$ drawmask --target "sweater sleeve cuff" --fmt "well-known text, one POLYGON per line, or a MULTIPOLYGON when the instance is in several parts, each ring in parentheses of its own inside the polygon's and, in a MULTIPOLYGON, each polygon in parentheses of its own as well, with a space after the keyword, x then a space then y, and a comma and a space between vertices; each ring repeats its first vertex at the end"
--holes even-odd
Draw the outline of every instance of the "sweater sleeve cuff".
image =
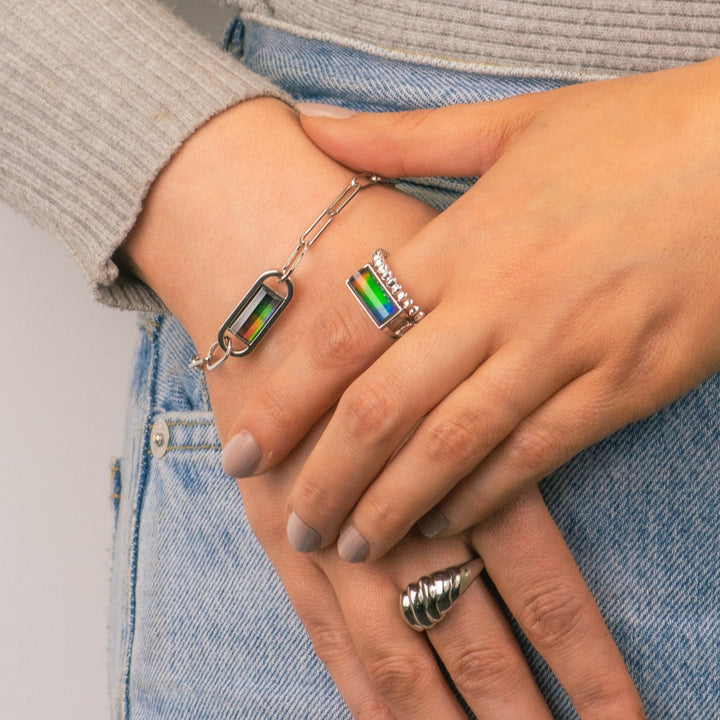
POLYGON ((111 257, 135 224, 150 185, 187 137, 214 115, 243 100, 259 96, 287 97, 276 87, 251 72, 158 4, 137 0, 111 0, 89 3, 78 0, 47 0, 43 2, 0 0, 0 86, 4 87, 0 104, 3 131, 0 140, 0 196, 47 229, 67 246, 102 303, 133 309, 158 309, 162 305, 147 287, 120 272, 111 257))

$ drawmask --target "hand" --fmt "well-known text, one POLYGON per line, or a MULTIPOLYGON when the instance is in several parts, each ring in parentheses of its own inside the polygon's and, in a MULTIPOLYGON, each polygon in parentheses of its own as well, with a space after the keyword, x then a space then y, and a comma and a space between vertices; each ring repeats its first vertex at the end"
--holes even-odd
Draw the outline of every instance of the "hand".
MULTIPOLYGON (((537 494, 511 508, 468 539, 454 538, 436 542, 412 537, 380 563, 349 567, 332 551, 300 556, 287 545, 285 505, 292 480, 316 438, 312 436, 265 477, 240 482, 248 517, 286 586, 289 595, 354 715, 359 718, 464 717, 425 639, 405 626, 397 607, 399 589, 426 572, 467 560, 476 551, 481 552, 498 589, 587 717, 641 717, 639 701, 619 655, 569 554, 537 494), (583 647, 583 673, 575 658, 583 647), (538 549, 528 553, 528 540, 538 549)), ((204 349, 238 296, 276 256, 284 260, 307 207, 319 208, 347 181, 348 171, 329 161, 304 138, 289 110, 270 101, 257 101, 226 112, 189 140, 154 184, 141 219, 122 253, 126 263, 131 263, 187 326, 199 347, 204 349)), ((376 239, 358 231, 371 223, 383 243, 396 243, 418 231, 434 213, 421 205, 385 187, 364 191, 363 212, 348 209, 333 229, 335 244, 328 236, 305 258, 294 302, 254 353, 206 375, 220 437, 227 442, 239 399, 262 383, 276 360, 316 326, 320 297, 369 251, 376 239), (337 240, 357 234, 357 248, 337 240)), ((550 717, 498 606, 484 583, 476 582, 446 620, 428 634, 461 692, 480 717, 550 717)), ((321 333, 319 342, 331 342, 321 333)))
MULTIPOLYGON (((322 149, 353 168, 371 167, 387 175, 483 175, 473 188, 388 259, 391 267, 428 315, 373 364, 376 348, 351 343, 356 356, 363 352, 368 369, 358 377, 358 365, 345 365, 343 348, 317 372, 307 371, 308 342, 301 342, 244 408, 234 426, 251 432, 261 451, 260 473, 277 461, 337 397, 337 387, 350 382, 325 433, 306 463, 290 496, 290 506, 312 532, 318 546, 331 542, 345 524, 338 548, 346 559, 380 558, 418 519, 425 534, 449 535, 465 529, 594 442, 671 402, 720 368, 720 294, 716 291, 720 268, 720 96, 715 92, 720 76, 720 60, 658 73, 577 86, 490 103, 385 115, 361 114, 345 119, 302 118, 305 130, 322 149), (284 401, 282 430, 267 401, 279 397, 284 401), (319 388, 308 400, 302 384, 319 388)), ((342 311, 349 324, 362 312, 349 297, 342 311)))
POLYGON ((538 691, 495 598, 494 586, 538 652, 545 658, 584 720, 599 718, 644 718, 642 706, 617 650, 561 536, 535 487, 464 537, 428 540, 413 534, 379 561, 352 565, 342 562, 332 548, 304 555, 291 551, 284 534, 284 513, 267 522, 267 509, 283 505, 295 474, 308 448, 308 443, 265 477, 241 481, 243 496, 253 526, 285 584, 291 601, 308 629, 319 657, 327 664, 356 718, 465 718, 441 677, 424 637, 410 630, 399 615, 398 590, 426 573, 461 562, 480 552, 493 586, 477 580, 445 618, 426 634, 462 696, 479 720, 506 718, 549 718, 553 717, 538 691), (384 711, 375 706, 374 692, 382 698, 384 711))

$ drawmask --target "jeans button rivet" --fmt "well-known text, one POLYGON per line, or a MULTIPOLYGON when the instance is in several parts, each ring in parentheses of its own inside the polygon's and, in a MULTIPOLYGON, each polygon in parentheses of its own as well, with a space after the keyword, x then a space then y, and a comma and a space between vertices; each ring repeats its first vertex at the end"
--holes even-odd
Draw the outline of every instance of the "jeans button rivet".
POLYGON ((169 429, 165 419, 157 419, 153 425, 150 432, 150 448, 154 458, 163 458, 167 451, 169 443, 169 429))

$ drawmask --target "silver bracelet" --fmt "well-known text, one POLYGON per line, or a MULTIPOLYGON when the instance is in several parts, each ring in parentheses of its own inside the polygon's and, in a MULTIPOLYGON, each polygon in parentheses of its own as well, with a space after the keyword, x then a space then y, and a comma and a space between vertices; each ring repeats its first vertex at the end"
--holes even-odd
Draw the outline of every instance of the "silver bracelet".
POLYGON ((348 185, 329 206, 325 209, 302 235, 284 265, 279 269, 268 270, 259 277, 233 310, 218 331, 217 339, 211 346, 206 357, 192 356, 188 367, 211 371, 221 366, 228 357, 241 357, 248 354, 254 349, 289 303, 293 295, 293 285, 290 277, 299 265, 303 257, 337 216, 357 194, 361 190, 385 181, 377 175, 368 173, 353 177, 348 185))

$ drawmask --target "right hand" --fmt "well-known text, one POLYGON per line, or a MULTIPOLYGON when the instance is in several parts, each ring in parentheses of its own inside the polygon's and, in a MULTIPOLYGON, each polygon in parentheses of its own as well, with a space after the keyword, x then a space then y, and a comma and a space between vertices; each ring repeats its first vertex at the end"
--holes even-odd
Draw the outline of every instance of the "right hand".
MULTIPOLYGON (((406 627, 398 608, 399 589, 424 574, 465 561, 479 552, 498 592, 570 694, 584 718, 643 717, 639 698, 594 602, 536 489, 463 538, 431 540, 411 536, 380 562, 353 566, 342 562, 333 549, 302 556, 289 547, 286 534, 286 501, 295 475, 312 446, 318 426, 288 458, 265 476, 240 481, 244 505, 254 530, 276 568, 299 615, 353 714, 360 718, 465 717, 425 638, 406 627)), ((305 137, 291 111, 275 100, 255 100, 226 111, 195 134, 160 175, 146 200, 144 212, 121 254, 185 325, 202 355, 213 340, 219 324, 259 273, 285 260, 297 236, 346 183, 352 173, 320 153, 305 137)), ((206 378, 221 442, 229 440, 240 400, 259 386, 277 360, 305 334, 316 333, 319 359, 345 345, 327 331, 338 327, 326 302, 379 244, 391 250, 434 217, 434 211, 388 187, 365 190, 303 261, 292 304, 258 348, 248 357, 230 360, 206 378)), ((492 591, 481 581, 473 584, 456 608, 427 635, 460 692, 478 717, 551 717, 492 591)), ((365 333, 365 343, 379 353, 391 342, 361 321, 357 327, 345 326, 347 332, 365 333)))

